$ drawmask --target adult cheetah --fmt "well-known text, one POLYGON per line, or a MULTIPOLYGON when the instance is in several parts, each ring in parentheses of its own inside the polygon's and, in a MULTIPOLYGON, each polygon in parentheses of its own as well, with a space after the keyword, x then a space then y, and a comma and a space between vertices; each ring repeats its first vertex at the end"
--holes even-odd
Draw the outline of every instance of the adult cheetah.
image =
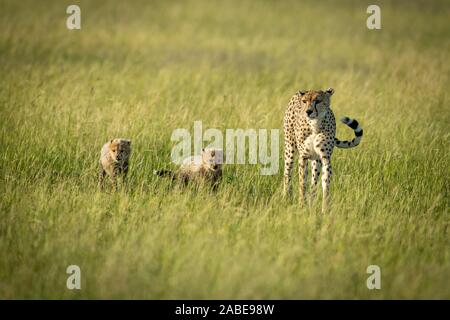
POLYGON ((360 142, 363 132, 357 121, 346 117, 342 118, 341 121, 353 129, 356 137, 351 141, 341 141, 335 137, 336 131, 336 124, 333 112, 330 107, 330 97, 334 94, 334 89, 330 88, 324 91, 320 90, 300 91, 295 94, 291 99, 286 110, 284 120, 285 151, 284 188, 283 193, 286 195, 291 193, 290 183, 295 151, 297 150, 299 154, 299 187, 300 201, 303 203, 306 199, 307 174, 308 160, 311 160, 311 170, 312 174, 311 187, 311 200, 315 199, 317 192, 317 185, 321 168, 322 170, 322 188, 323 194, 322 211, 326 211, 328 200, 331 175, 332 175, 331 158, 334 146, 341 148, 351 148, 357 146, 360 142))

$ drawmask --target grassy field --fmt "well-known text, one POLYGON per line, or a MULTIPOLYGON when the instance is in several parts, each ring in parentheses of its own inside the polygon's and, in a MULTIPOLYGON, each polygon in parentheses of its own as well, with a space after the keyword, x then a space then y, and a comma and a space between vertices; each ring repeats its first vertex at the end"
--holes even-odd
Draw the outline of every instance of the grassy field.
MULTIPOLYGON (((447 1, 376 1, 382 11, 382 30, 367 30, 365 1, 202 1, 0 1, 0 298, 78 299, 83 298, 238 298, 301 299, 320 298, 359 299, 450 298, 449 178, 450 174, 450 102, 449 93, 450 6, 447 1), (153 168, 171 167, 171 134, 175 128, 192 129, 195 120, 203 121, 203 128, 250 128, 282 129, 283 112, 292 94, 300 89, 334 87, 332 106, 337 118, 347 115, 359 119, 365 133, 360 147, 333 152, 332 204, 328 213, 322 215, 318 206, 309 209, 282 199, 282 133, 280 129, 280 171, 274 176, 260 176, 258 165, 226 165, 224 179, 217 193, 189 188, 183 191, 152 175, 153 168), (111 194, 97 190, 97 163, 101 145, 112 137, 131 138, 134 147, 129 179, 130 191, 111 194), (81 6, 82 30, 66 30, 66 7, 73 2, 81 6), (82 290, 66 289, 66 267, 73 264, 81 267, 82 290), (382 274, 382 290, 368 290, 366 267, 379 264, 382 274)), ((342 139, 353 138, 352 130, 338 123, 337 136, 342 139)))

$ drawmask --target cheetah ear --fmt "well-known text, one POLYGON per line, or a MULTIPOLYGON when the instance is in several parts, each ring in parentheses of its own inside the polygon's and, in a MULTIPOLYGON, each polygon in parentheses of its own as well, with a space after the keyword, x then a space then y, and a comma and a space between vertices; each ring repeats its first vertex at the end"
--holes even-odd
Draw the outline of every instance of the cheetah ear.
POLYGON ((304 90, 300 90, 299 93, 301 96, 305 95, 306 93, 306 91, 304 90))
POLYGON ((324 91, 330 96, 334 94, 334 89, 333 88, 329 88, 324 91))
POLYGON ((113 143, 114 139, 111 139, 108 147, 111 151, 113 147, 113 143))

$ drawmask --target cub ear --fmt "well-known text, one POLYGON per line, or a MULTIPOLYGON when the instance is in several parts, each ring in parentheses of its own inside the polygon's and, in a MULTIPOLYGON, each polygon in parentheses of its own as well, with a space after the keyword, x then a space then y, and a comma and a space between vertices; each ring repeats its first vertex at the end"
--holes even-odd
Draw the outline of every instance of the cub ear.
POLYGON ((298 93, 302 96, 306 94, 306 91, 304 90, 300 90, 298 93))
POLYGON ((108 148, 109 146, 109 148, 111 151, 114 145, 114 139, 111 139, 108 148))
POLYGON ((334 94, 334 89, 333 88, 329 88, 324 91, 330 96, 334 94))

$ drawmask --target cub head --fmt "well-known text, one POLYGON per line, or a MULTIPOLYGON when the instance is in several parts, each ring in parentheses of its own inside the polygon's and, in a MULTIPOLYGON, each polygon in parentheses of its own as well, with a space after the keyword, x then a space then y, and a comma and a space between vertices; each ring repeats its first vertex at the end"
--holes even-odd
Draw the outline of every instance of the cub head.
POLYGON ((112 157, 115 161, 119 161, 127 159, 131 153, 131 141, 126 139, 112 139, 109 145, 110 153, 112 157))
POLYGON ((334 89, 329 88, 324 91, 320 90, 316 91, 316 90, 303 91, 299 91, 301 104, 306 113, 307 118, 312 119, 316 119, 322 117, 330 107, 330 97, 334 94, 334 89))
POLYGON ((216 171, 221 169, 223 162, 223 150, 221 149, 217 149, 203 148, 202 151, 202 160, 203 164, 207 166, 210 170, 216 171))

